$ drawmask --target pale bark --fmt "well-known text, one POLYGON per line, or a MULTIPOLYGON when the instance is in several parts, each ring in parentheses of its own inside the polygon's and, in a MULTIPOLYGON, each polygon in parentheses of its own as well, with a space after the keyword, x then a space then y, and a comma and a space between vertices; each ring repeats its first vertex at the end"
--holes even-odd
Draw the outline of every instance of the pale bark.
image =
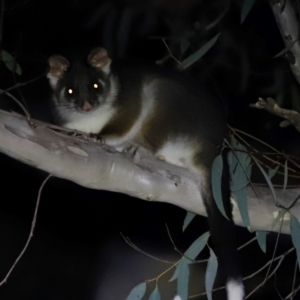
MULTIPOLYGON (((61 132, 56 132, 44 123, 36 122, 36 128, 31 128, 23 117, 0 111, 0 151, 20 161, 50 173, 58 177, 70 180, 86 187, 101 190, 106 190, 123 193, 145 200, 171 203, 200 215, 206 215, 205 208, 192 174, 187 170, 156 160, 145 150, 139 149, 133 159, 122 153, 103 147, 99 143, 74 137, 61 132)), ((273 228, 275 218, 280 208, 276 207, 270 191, 267 187, 255 187, 258 199, 250 186, 248 192, 248 203, 251 225, 251 230, 257 230, 278 231, 280 222, 273 228)), ((278 188, 277 193, 278 202, 286 208, 300 193, 300 189, 289 189, 284 192, 278 188)), ((233 213, 236 224, 243 225, 236 205, 234 205, 233 213)), ((283 223, 282 232, 289 233, 289 215, 287 212, 283 223)), ((298 203, 290 210, 300 221, 300 208, 298 203)))
POLYGON ((300 82, 300 52, 299 29, 299 23, 296 15, 295 10, 290 0, 278 1, 280 0, 269 0, 270 5, 277 23, 279 29, 286 47, 284 55, 288 61, 290 65, 292 71, 299 84, 300 82))

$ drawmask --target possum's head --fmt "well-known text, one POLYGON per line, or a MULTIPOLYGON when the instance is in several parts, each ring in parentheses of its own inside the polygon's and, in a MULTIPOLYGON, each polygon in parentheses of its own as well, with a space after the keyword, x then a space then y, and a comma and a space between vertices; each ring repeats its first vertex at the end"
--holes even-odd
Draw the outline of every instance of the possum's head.
POLYGON ((85 113, 95 110, 99 105, 104 104, 110 91, 110 81, 109 77, 110 73, 110 65, 111 61, 105 49, 101 48, 96 48, 89 54, 86 60, 81 60, 78 58, 69 61, 67 58, 59 55, 54 55, 49 58, 49 71, 47 75, 51 86, 53 90, 53 100, 59 111, 64 114, 74 110, 81 113, 85 113))

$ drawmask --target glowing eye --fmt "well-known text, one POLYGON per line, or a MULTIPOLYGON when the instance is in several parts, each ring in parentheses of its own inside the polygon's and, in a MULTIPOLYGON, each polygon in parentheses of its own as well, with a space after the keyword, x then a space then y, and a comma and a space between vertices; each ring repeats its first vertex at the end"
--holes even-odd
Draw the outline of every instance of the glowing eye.
POLYGON ((73 93, 73 89, 69 88, 67 92, 69 96, 70 95, 73 95, 74 91, 73 93))
POLYGON ((93 86, 94 89, 98 89, 99 87, 100 86, 96 83, 94 83, 93 86))

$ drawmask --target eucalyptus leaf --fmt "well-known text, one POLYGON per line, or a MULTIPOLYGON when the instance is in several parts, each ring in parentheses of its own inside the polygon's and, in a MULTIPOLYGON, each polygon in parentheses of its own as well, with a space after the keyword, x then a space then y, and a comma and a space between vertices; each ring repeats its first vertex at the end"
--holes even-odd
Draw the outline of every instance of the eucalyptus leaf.
POLYGON ((300 267, 300 225, 298 220, 295 216, 291 214, 290 217, 290 226, 292 241, 295 248, 296 248, 297 258, 299 269, 300 267))
POLYGON ((182 61, 180 65, 181 68, 186 69, 189 67, 201 58, 216 42, 218 40, 220 33, 218 34, 210 40, 198 50, 182 61))
POLYGON ((255 1, 256 0, 245 0, 243 4, 243 5, 241 13, 241 23, 243 23, 251 9, 255 1))
POLYGON ((23 74, 20 66, 15 59, 11 54, 4 50, 2 50, 1 53, 2 60, 3 62, 9 70, 18 74, 19 75, 23 74))
POLYGON ((141 283, 134 287, 126 299, 127 300, 141 300, 143 297, 146 291, 146 283, 144 282, 145 283, 141 283))
POLYGON ((223 170, 223 161, 222 156, 220 153, 214 160, 212 168, 212 187, 214 199, 216 203, 218 208, 225 218, 229 219, 228 218, 226 214, 223 202, 222 195, 222 189, 221 182, 223 170))
POLYGON ((279 168, 279 165, 277 165, 274 169, 270 168, 268 170, 268 177, 271 179, 274 177, 277 172, 279 168))
POLYGON ((286 210, 282 209, 283 210, 278 211, 278 213, 272 224, 272 227, 270 228, 274 229, 278 222, 279 223, 284 217, 285 212, 286 214, 286 210))
POLYGON ((263 168, 261 167, 259 163, 257 163, 257 167, 258 166, 266 181, 269 187, 275 202, 277 205, 277 199, 275 190, 270 179, 263 168))
POLYGON ((149 300, 161 300, 160 294, 157 285, 154 290, 151 294, 149 298, 149 300))
POLYGON ((246 189, 249 182, 249 177, 250 179, 252 169, 251 158, 247 152, 247 149, 243 145, 238 143, 234 138, 232 141, 234 146, 234 150, 229 153, 228 159, 231 177, 231 190, 234 195, 245 227, 250 228, 250 221, 248 207, 247 191, 246 189))
POLYGON ((177 288, 177 293, 181 298, 182 300, 186 300, 188 299, 188 295, 189 275, 189 264, 187 260, 186 259, 182 259, 184 260, 181 260, 178 266, 177 288))
POLYGON ((266 252, 266 240, 267 232, 265 231, 256 231, 256 235, 258 243, 261 249, 265 254, 266 252))
POLYGON ((217 258, 212 249, 210 247, 210 255, 207 266, 205 277, 205 287, 207 295, 208 300, 212 300, 212 293, 213 287, 217 272, 218 267, 218 263, 217 258))
MULTIPOLYGON (((192 260, 194 260, 204 248, 206 246, 208 238, 209 238, 210 234, 209 232, 205 232, 205 233, 195 240, 185 253, 185 256, 192 260)), ((188 260, 188 264, 190 261, 191 260, 188 260)))
POLYGON ((178 265, 177 265, 174 272, 172 276, 169 280, 169 282, 171 282, 178 278, 178 265))
POLYGON ((184 222, 183 226, 183 230, 184 232, 187 227, 189 225, 196 215, 196 214, 191 212, 187 212, 184 222))
POLYGON ((241 217, 245 226, 245 227, 249 228, 250 226, 250 220, 249 216, 248 203, 246 187, 242 189, 234 192, 235 197, 241 217))
POLYGON ((232 182, 231 190, 239 190, 244 188, 248 185, 250 178, 252 169, 251 158, 247 152, 247 148, 241 144, 237 142, 237 141, 232 135, 231 140, 231 145, 233 150, 229 152, 228 160, 232 182))

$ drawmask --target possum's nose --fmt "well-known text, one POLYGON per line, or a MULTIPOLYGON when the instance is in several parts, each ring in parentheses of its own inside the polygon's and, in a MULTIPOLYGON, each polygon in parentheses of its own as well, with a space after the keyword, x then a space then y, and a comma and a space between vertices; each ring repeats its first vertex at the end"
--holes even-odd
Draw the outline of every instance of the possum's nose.
POLYGON ((93 107, 93 106, 90 102, 86 101, 85 101, 82 106, 82 110, 87 111, 87 112, 91 110, 93 107))

